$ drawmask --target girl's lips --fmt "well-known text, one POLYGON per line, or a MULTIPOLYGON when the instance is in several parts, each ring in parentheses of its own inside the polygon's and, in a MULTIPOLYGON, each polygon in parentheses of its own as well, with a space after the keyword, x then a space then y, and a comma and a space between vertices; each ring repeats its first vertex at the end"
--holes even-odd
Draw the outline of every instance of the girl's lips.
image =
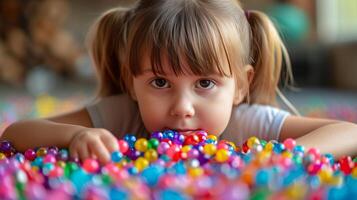
POLYGON ((169 128, 170 130, 174 130, 181 133, 190 133, 198 131, 201 131, 203 129, 177 129, 171 128, 173 129, 169 128))

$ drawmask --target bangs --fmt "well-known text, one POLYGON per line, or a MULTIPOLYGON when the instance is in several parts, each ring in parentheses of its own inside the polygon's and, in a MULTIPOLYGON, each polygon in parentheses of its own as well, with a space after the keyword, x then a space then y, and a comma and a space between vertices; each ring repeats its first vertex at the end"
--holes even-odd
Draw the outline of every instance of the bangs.
POLYGON ((228 52, 237 52, 240 45, 232 44, 232 41, 238 41, 239 34, 236 29, 231 28, 227 29, 223 22, 216 19, 206 10, 193 5, 180 7, 170 6, 162 6, 158 12, 148 12, 139 17, 140 21, 136 25, 135 31, 129 43, 128 65, 132 74, 135 76, 142 74, 144 68, 151 67, 154 74, 165 74, 164 68, 168 68, 177 76, 189 73, 200 76, 204 75, 217 74, 223 76, 232 77, 234 68, 238 68, 237 64, 243 61, 237 61, 240 56, 236 54, 231 56, 228 52), (150 66, 144 66, 143 58, 147 58, 150 62, 150 66), (160 13, 160 15, 155 15, 155 13, 160 13))

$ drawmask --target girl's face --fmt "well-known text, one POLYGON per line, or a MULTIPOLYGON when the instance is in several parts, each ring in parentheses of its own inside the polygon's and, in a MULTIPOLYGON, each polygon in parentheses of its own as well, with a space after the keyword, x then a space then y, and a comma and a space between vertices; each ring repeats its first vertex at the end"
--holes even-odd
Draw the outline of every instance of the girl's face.
MULTIPOLYGON (((147 130, 151 132, 160 130, 171 129, 179 131, 185 135, 189 134, 193 131, 200 130, 204 130, 211 134, 219 136, 225 129, 230 119, 233 103, 237 104, 242 99, 236 89, 235 79, 232 77, 225 77, 218 74, 213 74, 206 76, 196 76, 186 70, 187 74, 177 76, 173 73, 170 67, 164 67, 164 71, 166 75, 160 75, 156 76, 153 72, 149 62, 144 60, 144 68, 142 74, 133 78, 133 98, 137 101, 143 122, 147 130)), ((165 60, 162 66, 167 66, 165 60)))

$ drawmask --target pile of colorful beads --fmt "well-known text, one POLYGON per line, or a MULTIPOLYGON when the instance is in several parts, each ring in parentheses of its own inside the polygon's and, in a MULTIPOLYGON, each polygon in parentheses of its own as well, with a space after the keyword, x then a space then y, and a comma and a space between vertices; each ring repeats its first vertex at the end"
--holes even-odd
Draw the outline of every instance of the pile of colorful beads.
POLYGON ((3 140, 0 144, 0 199, 124 199, 158 199, 169 200, 192 199, 346 199, 357 195, 357 161, 347 156, 336 161, 331 154, 320 154, 318 150, 313 148, 305 150, 303 146, 297 145, 294 140, 288 139, 281 143, 274 141, 266 141, 253 137, 249 138, 241 148, 229 141, 223 140, 218 141, 214 135, 209 135, 202 131, 186 136, 170 130, 162 132, 154 132, 149 139, 139 138, 129 134, 118 140, 120 151, 112 153, 111 161, 103 166, 93 159, 88 159, 83 162, 69 158, 68 150, 54 147, 30 149, 23 153, 16 152, 9 142, 3 140))

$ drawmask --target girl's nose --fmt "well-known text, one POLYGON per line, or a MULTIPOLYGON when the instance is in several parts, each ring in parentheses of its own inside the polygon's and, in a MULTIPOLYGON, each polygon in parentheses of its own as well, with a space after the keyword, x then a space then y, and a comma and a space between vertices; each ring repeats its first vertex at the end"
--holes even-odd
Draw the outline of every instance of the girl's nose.
POLYGON ((194 104, 190 98, 184 95, 182 95, 175 98, 177 99, 172 102, 172 107, 170 111, 170 115, 172 116, 184 118, 189 118, 194 116, 195 114, 194 104))

